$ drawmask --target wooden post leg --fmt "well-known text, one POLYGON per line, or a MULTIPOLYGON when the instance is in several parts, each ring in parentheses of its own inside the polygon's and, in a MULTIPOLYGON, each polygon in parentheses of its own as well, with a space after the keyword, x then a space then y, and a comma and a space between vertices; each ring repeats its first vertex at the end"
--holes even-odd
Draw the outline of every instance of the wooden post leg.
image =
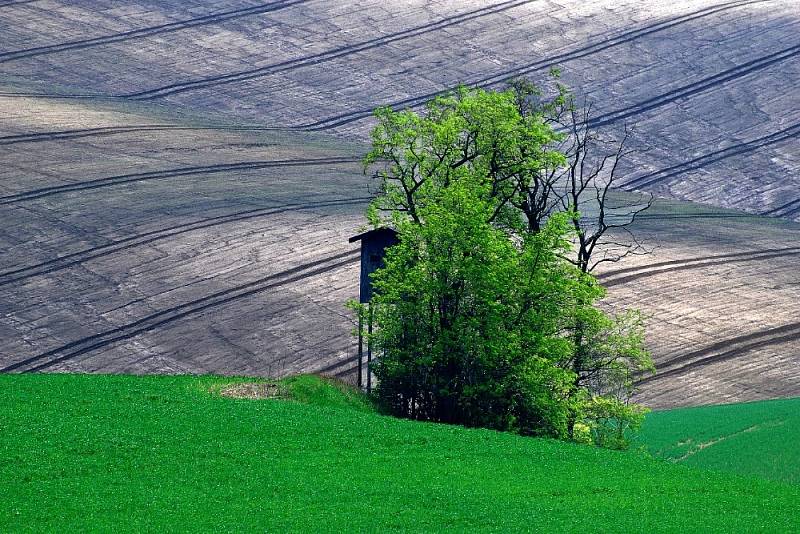
POLYGON ((363 315, 361 311, 359 311, 358 316, 358 370, 357 385, 360 390, 363 386, 363 382, 362 378, 363 374, 362 368, 363 370, 363 315))
POLYGON ((367 392, 371 394, 372 380, 371 364, 372 360, 372 340, 373 312, 372 307, 370 302, 368 305, 368 323, 367 328, 368 328, 367 351, 367 392))

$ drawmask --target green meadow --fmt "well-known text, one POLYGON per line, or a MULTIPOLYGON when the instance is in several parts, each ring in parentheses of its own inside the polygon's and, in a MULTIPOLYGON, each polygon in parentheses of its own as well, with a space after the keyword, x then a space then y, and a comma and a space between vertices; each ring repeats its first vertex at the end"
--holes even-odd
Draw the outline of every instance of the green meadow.
POLYGON ((800 487, 785 482, 797 481, 797 455, 789 450, 797 424, 791 413, 792 401, 748 405, 740 415, 726 407, 653 413, 648 420, 641 439, 662 460, 640 450, 622 452, 482 430, 400 420, 378 415, 360 394, 344 386, 314 377, 298 377, 280 383, 282 399, 251 400, 222 397, 222 387, 245 379, 178 376, 30 375, 0 375, 0 531, 323 531, 442 530, 620 532, 699 531, 703 532, 800 531, 800 487), (772 439, 786 439, 783 454, 767 449, 772 439), (724 434, 726 440, 692 451, 724 434), (741 470, 728 461, 737 456, 741 470))
POLYGON ((639 439, 653 454, 681 464, 727 472, 751 475, 800 485, 800 398, 691 408, 654 412, 648 415, 639 439))

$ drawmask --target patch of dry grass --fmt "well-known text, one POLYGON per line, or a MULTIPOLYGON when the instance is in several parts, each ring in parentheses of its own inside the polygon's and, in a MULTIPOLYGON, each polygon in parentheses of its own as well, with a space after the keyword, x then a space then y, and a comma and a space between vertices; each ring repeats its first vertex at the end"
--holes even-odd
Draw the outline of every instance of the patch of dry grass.
POLYGON ((287 398, 287 392, 285 387, 277 383, 261 382, 256 383, 245 383, 231 384, 224 387, 219 390, 219 394, 224 397, 255 400, 264 399, 287 398))

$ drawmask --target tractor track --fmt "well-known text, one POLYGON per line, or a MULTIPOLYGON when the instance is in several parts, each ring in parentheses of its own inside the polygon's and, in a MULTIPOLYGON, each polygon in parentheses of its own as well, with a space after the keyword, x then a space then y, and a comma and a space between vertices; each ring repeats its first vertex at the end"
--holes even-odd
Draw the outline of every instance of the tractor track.
POLYGON ((188 91, 254 79, 311 65, 316 65, 407 39, 415 37, 490 15, 500 13, 538 0, 513 0, 445 18, 438 21, 422 25, 388 35, 333 49, 316 54, 273 64, 258 68, 185 82, 176 83, 144 91, 123 95, 134 100, 150 100, 188 91))
POLYGON ((9 7, 17 5, 27 4, 42 1, 40 0, 17 0, 15 1, 11 1, 1 2, 0 4, 0 8, 5 7, 9 7))
MULTIPOLYGON (((514 78, 551 67, 558 63, 563 63, 585 57, 610 48, 633 41, 639 38, 669 29, 684 23, 695 21, 723 11, 754 4, 767 2, 771 0, 742 0, 714 5, 688 14, 678 16, 620 34, 586 46, 483 78, 463 82, 467 85, 485 87, 501 84, 514 78)), ((329 117, 315 122, 297 127, 309 131, 328 130, 370 117, 376 105, 370 108, 329 117)), ((435 97, 446 93, 452 89, 443 90, 380 105, 391 107, 396 110, 411 108, 421 105, 435 97)), ((626 110, 618 110, 616 113, 626 110)))
POLYGON ((770 216, 776 215, 782 217, 787 217, 792 216, 800 212, 800 199, 796 199, 777 207, 762 213, 761 215, 770 216), (783 211, 783 213, 777 213, 783 211))
POLYGON ((793 208, 781 214, 782 217, 793 217, 797 214, 800 213, 800 199, 799 199, 795 201, 794 206, 793 208))
POLYGON ((204 166, 187 167, 140 173, 135 173, 97 179, 84 182, 52 186, 6 196, 0 198, 0 206, 38 199, 68 192, 91 190, 142 181, 179 177, 211 174, 242 170, 254 170, 268 168, 331 165, 361 162, 361 158, 335 157, 331 158, 299 159, 258 161, 204 166))
POLYGON ((689 371, 712 364, 722 362, 742 356, 756 349, 792 341, 800 340, 800 322, 795 322, 778 327, 761 330, 756 332, 724 340, 698 350, 661 362, 658 368, 669 367, 663 371, 659 370, 657 374, 639 379, 635 384, 640 385, 661 379, 680 375, 689 371))
POLYGON ((674 102, 679 99, 695 95, 723 85, 730 81, 738 79, 800 55, 800 43, 768 55, 763 56, 710 76, 630 106, 592 118, 588 123, 593 127, 600 127, 612 124, 620 120, 652 110, 674 102))
POLYGON ((713 255, 702 257, 677 260, 672 260, 636 267, 625 268, 603 273, 596 276, 603 286, 608 287, 619 285, 643 278, 661 274, 711 266, 770 259, 788 256, 800 255, 800 247, 786 247, 781 248, 713 255))
MULTIPOLYGON (((77 50, 114 43, 127 41, 203 26, 216 24, 238 18, 267 13, 288 8, 298 4, 304 4, 309 0, 277 0, 279 1, 229 11, 211 14, 191 19, 123 32, 115 34, 69 42, 0 53, 0 64, 20 59, 68 51, 77 50)), ((0 4, 1 7, 10 4, 0 4)))
MULTIPOLYGON (((687 161, 637 177, 622 184, 622 189, 629 190, 643 188, 668 179, 683 173, 699 169, 713 163, 732 157, 752 152, 761 148, 778 143, 785 140, 800 138, 800 122, 779 131, 759 138, 744 142, 702 155, 687 161)), ((762 214, 764 215, 781 210, 789 205, 783 206, 762 214)))
MULTIPOLYGON (((359 356, 353 356, 340 360, 321 368, 316 369, 314 372, 320 374, 324 374, 329 373, 334 370, 344 366, 350 364, 357 362, 359 356)), ((349 368, 346 370, 335 374, 332 376, 339 377, 352 371, 355 369, 349 368)), ((366 352, 363 353, 363 358, 366 363, 366 352)))
POLYGON ((123 98, 117 96, 101 94, 69 94, 47 93, 15 92, 0 92, 0 97, 7 98, 32 98, 55 99, 84 99, 107 100, 120 100, 123 98))
POLYGON ((247 210, 220 216, 203 219, 189 223, 138 234, 66 255, 34 265, 0 273, 0 286, 3 286, 62 270, 98 258, 125 251, 164 239, 199 230, 287 212, 299 211, 332 206, 338 206, 364 203, 373 197, 357 197, 353 198, 306 203, 299 203, 247 210))
MULTIPOLYGON (((759 71, 773 65, 800 55, 800 45, 796 45, 775 53, 766 55, 713 75, 638 103, 592 118, 589 122, 592 127, 600 127, 609 125, 630 117, 667 105, 680 99, 702 93, 725 84, 731 81, 759 71)), ((298 128, 308 131, 320 131, 327 130, 348 124, 371 116, 372 110, 364 110, 328 118, 298 128)), ((426 95, 391 104, 394 109, 402 109, 411 108, 422 104, 434 97, 447 92, 447 89, 439 92, 426 95)), ((510 80, 507 78, 489 83, 480 83, 470 85, 484 86, 493 85, 510 80)), ((517 75, 525 74, 521 72, 517 75)))
MULTIPOLYGON (((760 217, 760 214, 740 213, 718 213, 711 212, 707 213, 683 214, 643 214, 637 215, 636 219, 637 221, 648 220, 668 220, 691 219, 722 219, 745 218, 751 219, 760 217)), ((625 218, 627 221, 629 218, 625 218)))
POLYGON ((0 136, 0 146, 24 143, 106 136, 129 133, 135 133, 151 131, 246 131, 286 131, 287 128, 278 127, 240 126, 183 126, 164 124, 146 124, 144 125, 115 126, 88 128, 55 131, 25 134, 19 134, 4 136, 0 136))
POLYGON ((359 261, 361 251, 353 250, 333 255, 273 274, 257 280, 231 288, 154 313, 130 323, 68 343, 62 346, 1 368, 0 373, 19 372, 25 373, 41 371, 84 354, 96 351, 156 329, 165 325, 231 302, 316 276, 322 275, 359 261))

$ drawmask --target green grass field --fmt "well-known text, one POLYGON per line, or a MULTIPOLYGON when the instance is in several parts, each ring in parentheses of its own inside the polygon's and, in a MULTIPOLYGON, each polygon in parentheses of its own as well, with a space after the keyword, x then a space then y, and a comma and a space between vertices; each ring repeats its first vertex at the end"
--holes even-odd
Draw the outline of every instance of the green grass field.
MULTIPOLYGON (((630 452, 618 452, 488 431, 405 421, 376 415, 359 395, 313 377, 299 377, 284 384, 296 401, 228 399, 214 393, 235 379, 212 377, 143 377, 67 375, 2 375, 0 409, 0 531, 243 531, 440 530, 637 531, 799 531, 800 486, 688 467, 630 452)), ((676 431, 663 441, 670 444, 676 431)))
POLYGON ((655 455, 667 458, 678 463, 717 470, 757 476, 800 485, 800 399, 787 399, 758 402, 661 411, 649 414, 640 436, 640 441, 655 455))

